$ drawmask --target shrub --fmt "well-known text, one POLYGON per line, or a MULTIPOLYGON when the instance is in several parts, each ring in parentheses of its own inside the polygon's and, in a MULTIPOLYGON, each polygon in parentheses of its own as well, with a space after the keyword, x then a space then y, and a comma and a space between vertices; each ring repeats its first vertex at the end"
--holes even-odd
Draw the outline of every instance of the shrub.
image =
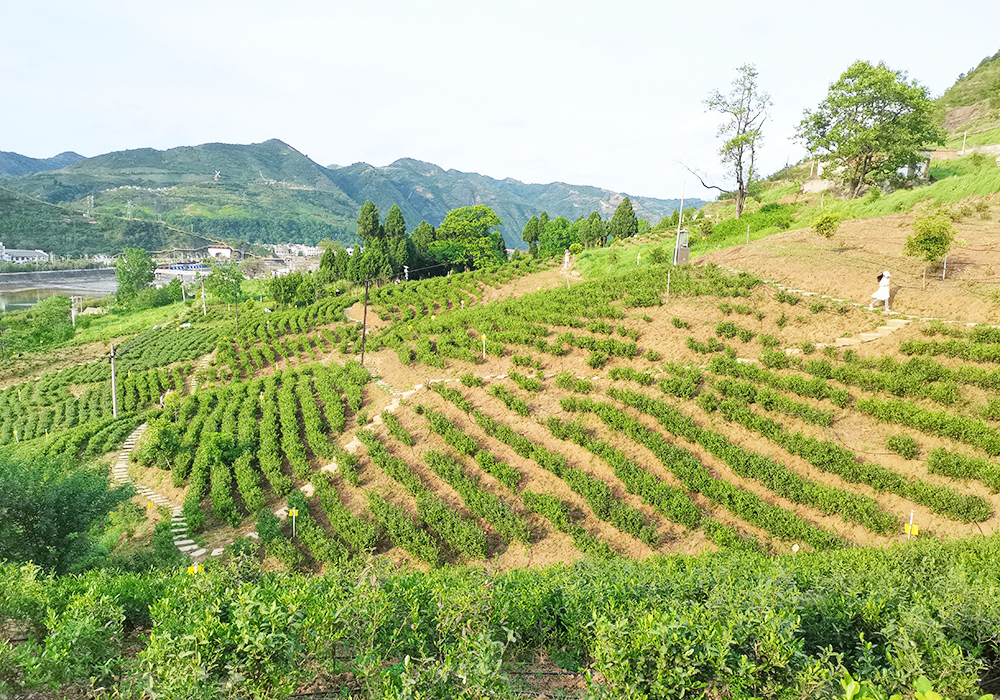
POLYGON ((468 387, 475 387, 482 386, 485 381, 481 378, 477 377, 471 373, 463 373, 460 377, 462 384, 468 387))
POLYGON ((609 356, 605 353, 597 351, 591 351, 591 352, 587 360, 587 365, 593 369, 599 369, 605 366, 610 360, 609 356))
POLYGON ((830 213, 824 213, 813 222, 812 226, 815 232, 827 238, 832 238, 838 229, 840 224, 840 218, 836 214, 830 213))
POLYGON ((905 434, 892 435, 886 438, 886 448, 898 454, 906 459, 916 459, 920 453, 920 449, 916 441, 912 436, 905 434))

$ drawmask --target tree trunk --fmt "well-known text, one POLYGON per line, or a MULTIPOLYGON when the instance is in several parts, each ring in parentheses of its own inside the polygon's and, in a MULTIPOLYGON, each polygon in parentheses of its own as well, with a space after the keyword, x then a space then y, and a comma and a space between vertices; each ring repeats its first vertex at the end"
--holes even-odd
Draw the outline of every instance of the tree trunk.
POLYGON ((738 188, 735 195, 736 219, 740 218, 745 205, 746 193, 742 188, 738 188))

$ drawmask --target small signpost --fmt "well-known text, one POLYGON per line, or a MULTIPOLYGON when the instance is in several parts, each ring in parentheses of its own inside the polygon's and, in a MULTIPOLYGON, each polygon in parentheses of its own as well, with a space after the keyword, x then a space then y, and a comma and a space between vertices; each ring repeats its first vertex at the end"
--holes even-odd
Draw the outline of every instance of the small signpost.
POLYGON ((904 525, 904 530, 907 536, 908 541, 912 535, 914 537, 918 536, 919 530, 919 526, 913 523, 914 512, 911 509, 910 522, 904 525))
POLYGON ((293 538, 297 537, 296 536, 296 518, 299 512, 297 508, 290 508, 288 512, 292 520, 293 533, 293 538))
POLYGON ((483 354, 483 359, 485 362, 486 358, 486 334, 482 334, 483 354))

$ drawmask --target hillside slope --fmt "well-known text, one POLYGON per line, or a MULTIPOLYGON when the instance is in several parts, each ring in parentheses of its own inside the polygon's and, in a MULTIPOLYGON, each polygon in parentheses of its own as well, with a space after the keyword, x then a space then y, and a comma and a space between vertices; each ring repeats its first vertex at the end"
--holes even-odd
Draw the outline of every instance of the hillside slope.
POLYGON ((950 135, 946 145, 950 148, 960 147, 964 142, 967 146, 1000 143, 1000 50, 992 56, 987 56, 976 67, 960 77, 935 103, 941 111, 944 126, 950 135))

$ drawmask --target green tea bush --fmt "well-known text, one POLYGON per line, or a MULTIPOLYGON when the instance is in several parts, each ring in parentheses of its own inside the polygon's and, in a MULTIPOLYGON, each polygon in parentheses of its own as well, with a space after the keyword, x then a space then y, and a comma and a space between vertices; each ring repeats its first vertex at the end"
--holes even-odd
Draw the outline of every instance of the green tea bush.
POLYGON ((906 459, 916 459, 920 453, 920 449, 915 439, 911 436, 904 433, 893 435, 886 437, 886 448, 898 454, 906 459))

